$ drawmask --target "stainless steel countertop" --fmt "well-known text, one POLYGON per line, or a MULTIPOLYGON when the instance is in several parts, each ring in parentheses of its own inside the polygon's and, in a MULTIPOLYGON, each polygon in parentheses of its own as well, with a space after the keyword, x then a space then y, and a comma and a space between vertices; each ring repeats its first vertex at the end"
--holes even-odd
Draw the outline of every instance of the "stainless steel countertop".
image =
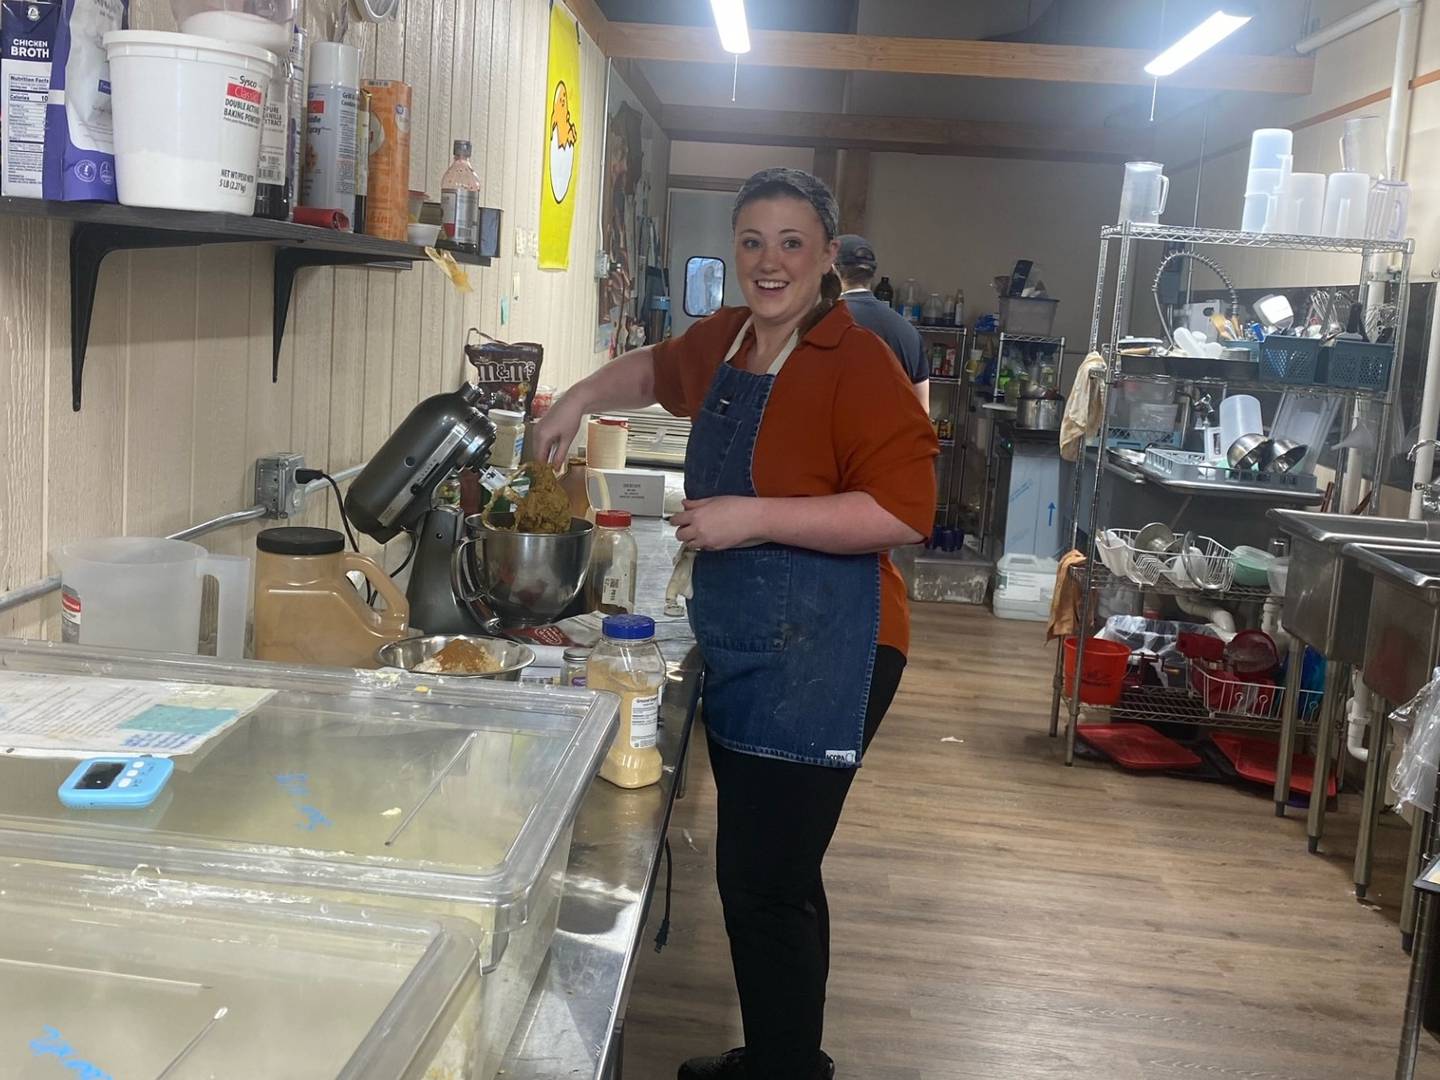
POLYGON ((663 698, 659 744, 666 766, 659 784, 636 791, 623 791, 597 778, 578 812, 564 897, 552 946, 501 1069, 504 1080, 554 1080, 558 1078, 602 1078, 614 1067, 615 1031, 624 1014, 638 949, 650 946, 641 938, 659 870, 681 762, 689 739, 700 685, 700 667, 687 619, 663 616, 664 598, 677 545, 671 528, 658 519, 638 519, 631 528, 641 552, 636 606, 657 619, 657 637, 672 668, 671 683, 663 698))

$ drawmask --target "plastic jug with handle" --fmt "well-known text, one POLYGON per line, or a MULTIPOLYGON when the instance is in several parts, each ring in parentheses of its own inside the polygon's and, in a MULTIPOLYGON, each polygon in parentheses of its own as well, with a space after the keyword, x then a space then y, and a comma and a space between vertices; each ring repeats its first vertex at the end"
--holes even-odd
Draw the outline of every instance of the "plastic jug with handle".
POLYGON ((216 655, 226 660, 243 658, 251 563, 246 557, 214 555, 195 543, 171 539, 140 537, 116 537, 78 541, 61 546, 53 553, 62 575, 61 627, 64 642, 186 654, 198 653, 203 579, 212 576, 219 585, 216 655))
POLYGON ((307 527, 278 527, 258 533, 255 593, 255 655, 257 659, 324 666, 376 668, 375 652, 382 646, 409 634, 409 603, 385 571, 373 560, 345 549, 345 538, 335 530, 307 527), (366 604, 347 574, 358 571, 386 604, 382 612, 366 604))
POLYGON ((1138 161, 1126 163, 1117 223, 1157 224, 1168 200, 1169 180, 1163 173, 1163 166, 1157 162, 1138 161))

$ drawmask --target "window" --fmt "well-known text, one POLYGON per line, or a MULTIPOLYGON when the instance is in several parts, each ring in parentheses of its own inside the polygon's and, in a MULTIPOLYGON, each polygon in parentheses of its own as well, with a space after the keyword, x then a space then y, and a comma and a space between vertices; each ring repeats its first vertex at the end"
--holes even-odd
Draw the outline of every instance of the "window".
POLYGON ((714 257, 694 256, 686 261, 684 297, 684 311, 688 316, 699 317, 711 314, 722 306, 725 280, 725 263, 719 258, 714 257))

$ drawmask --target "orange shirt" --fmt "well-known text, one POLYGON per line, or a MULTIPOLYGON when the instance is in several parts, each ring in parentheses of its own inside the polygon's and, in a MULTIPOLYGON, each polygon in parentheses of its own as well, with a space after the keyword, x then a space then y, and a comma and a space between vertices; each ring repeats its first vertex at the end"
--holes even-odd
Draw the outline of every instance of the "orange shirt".
MULTIPOLYGON (((937 438, 902 367, 881 339, 855 323, 845 304, 838 304, 804 336, 774 380, 754 448, 751 479, 760 497, 822 496, 857 491, 869 493, 881 507, 923 536, 930 533, 935 517, 937 438)), ((700 410, 715 373, 750 312, 743 308, 725 308, 693 325, 684 335, 655 345, 655 389, 659 403, 677 416, 693 416, 700 410)), ((887 556, 882 555, 879 643, 908 651, 909 623, 904 582, 887 556)), ((756 346, 752 330, 732 363, 741 365, 756 346)))

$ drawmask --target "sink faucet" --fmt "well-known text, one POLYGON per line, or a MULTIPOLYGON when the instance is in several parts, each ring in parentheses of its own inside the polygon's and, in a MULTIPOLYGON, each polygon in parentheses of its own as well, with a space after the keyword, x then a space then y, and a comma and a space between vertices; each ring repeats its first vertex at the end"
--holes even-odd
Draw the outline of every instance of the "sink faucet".
MULTIPOLYGON (((1424 482, 1415 482, 1414 489, 1422 494, 1422 513, 1427 516, 1440 515, 1440 485, 1432 481, 1428 483, 1424 482)), ((1418 441, 1407 453, 1407 461, 1414 464, 1420 451, 1427 446, 1440 446, 1440 439, 1431 438, 1418 441)))
POLYGON ((1419 451, 1428 446, 1440 446, 1440 439, 1431 438, 1420 440, 1410 448, 1407 454, 1407 461, 1413 464, 1416 461, 1419 451))

